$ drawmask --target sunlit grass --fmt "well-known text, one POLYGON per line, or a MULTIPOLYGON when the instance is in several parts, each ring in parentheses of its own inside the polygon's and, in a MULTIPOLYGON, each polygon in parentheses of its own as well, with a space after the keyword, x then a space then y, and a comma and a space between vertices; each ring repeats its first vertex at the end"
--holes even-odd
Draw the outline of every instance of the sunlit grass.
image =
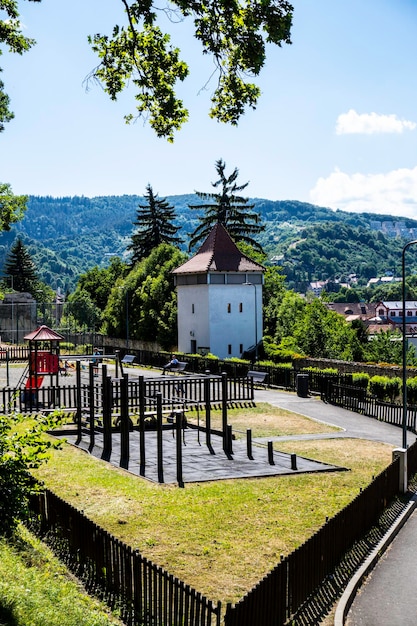
POLYGON ((121 623, 110 615, 101 604, 84 593, 81 587, 45 546, 37 540, 25 528, 19 528, 15 543, 0 540, 0 624, 7 626, 108 626, 121 623))
MULTIPOLYGON (((214 600, 235 602, 277 564, 282 554, 287 554, 302 543, 330 517, 343 507, 391 461, 391 446, 359 440, 336 439, 332 440, 274 443, 275 448, 344 467, 349 471, 187 484, 183 490, 173 485, 160 485, 152 483, 114 467, 68 445, 53 454, 51 461, 37 473, 53 491, 83 511, 86 515, 159 565, 214 600)), ((244 425, 258 421, 256 436, 326 432, 332 430, 327 426, 276 408, 263 405, 255 409, 230 412, 230 422, 244 425)))

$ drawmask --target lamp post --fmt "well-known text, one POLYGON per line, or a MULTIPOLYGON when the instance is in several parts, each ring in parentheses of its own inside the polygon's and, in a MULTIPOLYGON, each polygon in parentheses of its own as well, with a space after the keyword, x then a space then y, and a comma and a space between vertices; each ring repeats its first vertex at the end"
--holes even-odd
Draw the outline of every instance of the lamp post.
POLYGON ((402 439, 402 446, 405 450, 407 446, 407 373, 406 369, 407 365, 407 351, 406 328, 406 298, 405 275, 405 254, 407 249, 411 246, 417 244, 417 240, 410 241, 403 247, 402 254, 402 331, 403 336, 402 353, 402 389, 403 409, 402 430, 403 434, 402 439))
POLYGON ((255 324, 255 362, 257 362, 258 358, 258 338, 257 309, 257 293, 256 284, 249 282, 244 282, 246 283, 242 283, 246 286, 253 286, 255 291, 254 290, 255 298, 254 302, 255 324))
POLYGON ((128 352, 129 348, 129 289, 127 289, 126 292, 126 302, 125 300, 126 306, 126 349, 128 352))

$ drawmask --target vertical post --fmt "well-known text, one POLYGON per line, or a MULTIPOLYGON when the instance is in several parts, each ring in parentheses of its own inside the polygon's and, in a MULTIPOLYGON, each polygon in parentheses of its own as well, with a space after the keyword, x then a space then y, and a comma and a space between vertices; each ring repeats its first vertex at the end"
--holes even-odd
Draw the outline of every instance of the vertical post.
POLYGON ((163 456, 162 423, 162 393, 158 391, 156 395, 157 417, 157 457, 158 479, 159 484, 164 482, 163 463, 163 456))
POLYGON ((89 453, 93 450, 95 443, 95 404, 94 381, 94 365, 90 361, 89 366, 89 388, 88 392, 89 396, 89 424, 90 436, 89 453))
POLYGON ((252 431, 251 429, 247 429, 246 433, 247 435, 247 455, 250 460, 253 460, 252 445, 252 431))
POLYGON ((183 422, 184 414, 178 410, 176 413, 176 449, 177 481, 179 488, 184 488, 183 476, 182 472, 183 468, 182 457, 182 434, 183 422))
POLYGON ((115 378, 118 378, 118 374, 120 359, 120 352, 121 351, 117 350, 115 352, 115 378))
POLYGON ((103 376, 102 387, 103 411, 103 449, 101 457, 104 460, 109 461, 112 453, 112 435, 111 426, 112 404, 112 386, 111 377, 107 376, 103 376))
POLYGON ((206 430, 206 444, 211 454, 215 454, 211 442, 211 413, 210 390, 210 378, 206 377, 204 380, 204 392, 205 408, 206 430))
POLYGON ((275 465, 274 459, 273 456, 273 443, 272 441, 268 441, 268 461, 270 465, 275 465))
POLYGON ((223 446, 223 450, 227 455, 229 447, 227 439, 228 435, 227 428, 227 400, 228 402, 227 393, 227 374, 223 372, 221 376, 222 380, 222 424, 223 446))
POLYGON ((82 437, 82 426, 81 422, 82 418, 81 393, 81 362, 77 360, 76 365, 76 411, 77 433, 77 437, 75 445, 79 445, 81 441, 82 437))
POLYGON ((292 453, 291 456, 291 469, 293 470, 297 470, 297 457, 295 453, 292 453))
POLYGON ((143 476, 145 475, 145 392, 144 377, 139 375, 138 385, 139 383, 139 432, 140 464, 140 475, 143 476))
POLYGON ((120 382, 121 408, 120 419, 120 442, 121 448, 120 463, 120 467, 127 469, 129 465, 129 418, 128 395, 128 379, 126 373, 122 378, 120 382))
POLYGON ((407 361, 406 319, 406 296, 405 273, 405 254, 408 247, 417 244, 417 240, 409 242, 403 247, 402 254, 402 305, 403 309, 402 328, 403 339, 402 348, 402 385, 403 407, 402 432, 403 433, 402 444, 403 449, 407 449, 407 361))
POLYGON ((230 458, 233 454, 233 442, 232 429, 232 425, 228 425, 227 428, 227 444, 228 446, 227 453, 230 458))

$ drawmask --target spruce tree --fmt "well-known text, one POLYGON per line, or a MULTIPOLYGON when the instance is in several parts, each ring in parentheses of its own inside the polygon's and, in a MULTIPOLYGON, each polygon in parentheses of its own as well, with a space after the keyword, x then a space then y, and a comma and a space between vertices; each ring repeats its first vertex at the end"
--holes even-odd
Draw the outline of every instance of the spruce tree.
POLYGON ((13 290, 20 292, 28 292, 35 296, 35 290, 38 284, 38 279, 36 267, 30 256, 30 255, 19 237, 12 247, 8 255, 5 263, 4 272, 5 276, 13 278, 13 290))
POLYGON ((163 243, 171 245, 180 245, 183 241, 176 234, 180 227, 173 224, 175 217, 175 211, 174 207, 170 206, 166 199, 162 199, 158 198, 158 194, 154 194, 152 187, 148 184, 146 190, 147 192, 144 197, 148 203, 138 206, 137 215, 134 224, 137 228, 136 232, 132 235, 131 242, 128 248, 132 253, 131 263, 133 265, 140 261, 151 253, 153 249, 163 243))
POLYGON ((265 227, 259 223, 259 216, 252 211, 255 205, 247 204, 249 199, 236 195, 247 187, 248 182, 242 185, 236 183, 239 172, 238 168, 234 169, 231 175, 227 177, 225 173, 226 163, 220 158, 214 165, 219 178, 212 186, 220 189, 219 193, 195 192, 199 197, 210 202, 199 205, 189 205, 190 209, 203 210, 205 215, 199 217, 199 224, 190 236, 189 250, 191 250, 196 244, 205 239, 215 224, 220 223, 226 228, 230 235, 236 242, 243 241, 251 245, 257 250, 262 251, 261 245, 253 239, 253 235, 260 233, 265 227))

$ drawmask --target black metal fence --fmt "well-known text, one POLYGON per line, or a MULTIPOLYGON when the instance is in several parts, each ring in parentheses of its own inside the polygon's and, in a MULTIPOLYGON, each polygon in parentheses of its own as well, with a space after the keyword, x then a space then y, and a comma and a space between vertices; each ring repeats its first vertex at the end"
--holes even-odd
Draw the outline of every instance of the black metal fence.
POLYGON ((144 557, 137 551, 122 542, 90 520, 82 513, 47 489, 42 495, 32 501, 32 509, 37 517, 34 527, 40 535, 53 549, 75 575, 82 580, 87 589, 102 597, 113 608, 118 608, 123 621, 130 626, 216 626, 220 626, 221 610, 221 602, 215 603, 144 557))
MULTIPOLYGON (((329 380, 322 394, 323 400, 330 403, 384 422, 401 427, 403 427, 403 405, 399 404, 384 402, 367 393, 365 389, 356 386, 336 383, 329 380)), ((416 433, 417 406, 407 406, 406 419, 407 430, 416 433)))
MULTIPOLYGON (((31 412, 35 410, 56 408, 89 412, 92 402, 97 413, 103 409, 103 384, 96 381, 93 385, 89 383, 53 386, 47 386, 29 390, 22 386, 15 388, 6 387, 0 390, 0 400, 2 407, 5 412, 17 411, 21 413, 31 412)), ((200 404, 205 403, 208 378, 209 380, 210 402, 215 404, 223 402, 224 394, 224 385, 222 376, 202 376, 194 377, 185 377, 147 378, 143 380, 145 396, 150 407, 153 403, 157 393, 161 393, 165 403, 200 404)), ((254 398, 253 380, 246 378, 236 378, 226 377, 226 391, 228 402, 251 402, 254 398)), ((141 376, 128 380, 128 396, 129 412, 139 411, 141 376)), ((121 406, 121 379, 111 379, 109 383, 110 388, 112 409, 114 413, 120 412, 121 406)))

